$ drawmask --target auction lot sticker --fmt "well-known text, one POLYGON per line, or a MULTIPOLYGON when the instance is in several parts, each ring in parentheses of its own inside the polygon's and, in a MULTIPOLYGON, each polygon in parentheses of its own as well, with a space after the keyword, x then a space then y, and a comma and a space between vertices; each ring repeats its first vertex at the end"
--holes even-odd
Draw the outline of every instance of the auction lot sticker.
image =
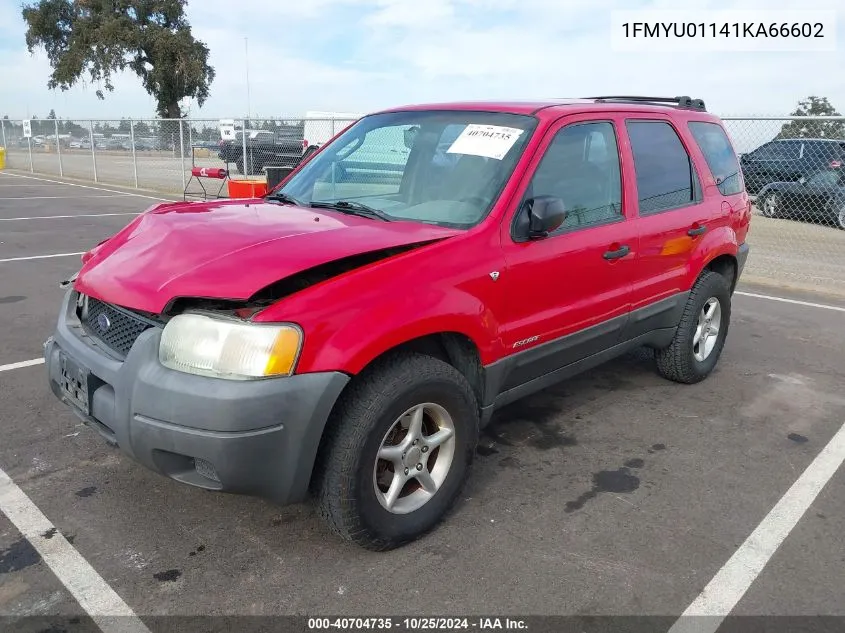
POLYGON ((454 153, 480 156, 502 160, 524 131, 520 129, 494 125, 469 124, 448 149, 446 153, 454 153))

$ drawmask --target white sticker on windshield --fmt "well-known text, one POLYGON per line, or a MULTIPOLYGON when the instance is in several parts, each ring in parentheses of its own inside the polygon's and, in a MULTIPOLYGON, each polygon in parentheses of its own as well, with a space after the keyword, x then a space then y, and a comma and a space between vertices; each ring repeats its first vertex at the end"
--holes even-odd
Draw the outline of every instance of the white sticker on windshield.
POLYGON ((446 153, 453 153, 473 155, 492 158, 502 160, 524 131, 520 129, 493 125, 469 124, 448 149, 446 153))

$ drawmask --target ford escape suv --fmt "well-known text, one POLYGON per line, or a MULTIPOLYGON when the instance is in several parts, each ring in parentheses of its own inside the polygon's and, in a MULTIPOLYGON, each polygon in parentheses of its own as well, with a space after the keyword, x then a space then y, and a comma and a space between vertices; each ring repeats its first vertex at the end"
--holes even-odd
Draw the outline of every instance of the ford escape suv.
POLYGON ((140 463, 174 480, 206 489, 259 496, 282 505, 312 498, 335 533, 367 548, 387 550, 419 537, 443 519, 467 477, 479 434, 497 408, 642 346, 654 348, 658 372, 676 383, 698 383, 712 372, 725 344, 731 317, 731 297, 750 250, 745 242, 752 211, 737 158, 720 120, 706 111, 703 101, 687 98, 601 97, 537 103, 458 103, 405 107, 371 114, 348 126, 262 199, 159 203, 83 256, 81 269, 67 283, 56 329, 44 347, 49 384, 54 394, 103 438, 140 463))

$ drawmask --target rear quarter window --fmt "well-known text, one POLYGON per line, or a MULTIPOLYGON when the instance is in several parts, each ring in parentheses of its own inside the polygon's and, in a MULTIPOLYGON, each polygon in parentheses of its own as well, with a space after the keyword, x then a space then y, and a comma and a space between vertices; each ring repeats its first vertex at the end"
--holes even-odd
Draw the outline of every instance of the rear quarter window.
POLYGON ((688 124, 691 133, 702 152, 713 176, 722 195, 733 195, 741 193, 744 187, 738 162, 735 152, 725 132, 721 126, 715 123, 694 121, 688 124))

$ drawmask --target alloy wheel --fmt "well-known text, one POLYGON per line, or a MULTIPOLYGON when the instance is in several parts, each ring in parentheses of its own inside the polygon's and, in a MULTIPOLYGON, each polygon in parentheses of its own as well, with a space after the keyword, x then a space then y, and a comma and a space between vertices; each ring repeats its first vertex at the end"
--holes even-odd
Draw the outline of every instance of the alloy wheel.
POLYGON ((693 353, 696 360, 702 362, 709 357, 716 345, 721 325, 721 304, 717 298, 711 297, 704 305, 700 311, 697 325, 693 340, 693 353))
POLYGON ((433 498, 448 476, 455 455, 455 424, 450 414, 440 405, 430 402, 413 406, 396 420, 385 435, 380 446, 373 473, 373 482, 377 499, 384 509, 395 514, 406 514, 417 510, 433 498))

